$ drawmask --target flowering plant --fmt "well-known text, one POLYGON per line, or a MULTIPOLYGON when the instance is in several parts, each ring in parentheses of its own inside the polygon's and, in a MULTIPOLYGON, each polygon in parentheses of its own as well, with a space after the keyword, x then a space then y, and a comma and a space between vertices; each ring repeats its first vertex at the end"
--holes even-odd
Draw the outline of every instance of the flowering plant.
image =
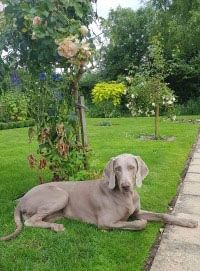
POLYGON ((159 121, 160 109, 163 108, 167 109, 172 108, 176 100, 173 92, 165 81, 166 73, 166 65, 165 60, 163 56, 163 52, 160 35, 153 37, 151 43, 149 47, 149 53, 148 58, 145 57, 146 64, 140 66, 141 72, 137 73, 134 77, 126 77, 125 79, 128 86, 128 102, 127 106, 133 115, 144 115, 148 116, 152 115, 155 116, 155 139, 159 139, 159 121))
MULTIPOLYGON (((148 78, 140 74, 136 74, 131 80, 132 82, 128 89, 127 98, 128 96, 128 102, 126 105, 129 110, 130 110, 132 115, 135 116, 143 115, 144 116, 155 116, 155 110, 157 106, 166 110, 173 107, 176 100, 173 91, 169 88, 167 83, 160 81, 159 78, 153 77, 148 78)), ((130 76, 129 79, 130 81, 130 76)))

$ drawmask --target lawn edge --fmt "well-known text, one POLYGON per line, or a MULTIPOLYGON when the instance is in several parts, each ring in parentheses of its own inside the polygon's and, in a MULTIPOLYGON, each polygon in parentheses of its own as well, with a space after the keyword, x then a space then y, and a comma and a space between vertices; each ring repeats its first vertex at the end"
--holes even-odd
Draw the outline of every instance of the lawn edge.
MULTIPOLYGON (((198 139, 200 135, 200 127, 197 131, 195 142, 192 146, 192 147, 185 162, 185 166, 181 173, 181 176, 179 180, 175 197, 173 198, 172 199, 168 204, 169 208, 174 208, 175 205, 177 201, 181 188, 187 172, 194 153, 195 149, 197 145, 198 139)), ((163 233, 166 227, 166 224, 163 225, 164 230, 162 232, 158 232, 155 240, 151 248, 150 247, 149 255, 145 261, 144 266, 142 270, 145 271, 150 271, 152 265, 157 252, 161 242, 163 233)), ((172 209, 169 213, 170 213, 174 210, 172 209)))

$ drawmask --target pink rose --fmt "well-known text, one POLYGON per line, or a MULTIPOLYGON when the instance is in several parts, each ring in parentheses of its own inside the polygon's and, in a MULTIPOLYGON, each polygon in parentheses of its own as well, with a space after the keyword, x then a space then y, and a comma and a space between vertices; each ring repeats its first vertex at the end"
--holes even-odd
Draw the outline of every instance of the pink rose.
POLYGON ((32 22, 34 26, 36 26, 41 25, 42 21, 41 17, 37 16, 34 17, 32 22))
POLYGON ((59 45, 58 49, 58 53, 59 55, 69 59, 70 58, 74 57, 77 53, 78 51, 77 44, 75 42, 68 38, 65 38, 59 45))

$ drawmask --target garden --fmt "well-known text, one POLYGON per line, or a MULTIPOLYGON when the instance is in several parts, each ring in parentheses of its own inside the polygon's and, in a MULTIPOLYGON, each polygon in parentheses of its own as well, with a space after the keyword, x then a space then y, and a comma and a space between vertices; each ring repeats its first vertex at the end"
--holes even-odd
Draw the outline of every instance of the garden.
MULTIPOLYGON (((73 1, 58 0, 54 1, 20 1, 2 0, 0 6, 0 98, 0 237, 14 231, 13 212, 17 200, 33 187, 46 182, 81 181, 101 178, 104 168, 109 159, 123 153, 129 153, 140 156, 148 166, 149 174, 141 188, 136 188, 141 198, 142 209, 158 212, 170 212, 188 160, 199 132, 200 116, 200 94, 199 73, 200 47, 199 33, 200 7, 198 1, 148 1, 137 11, 119 7, 115 10, 111 10, 107 19, 97 17, 97 0, 73 1), (91 26, 94 22, 99 24, 100 34, 95 34, 91 26), (183 27, 183 23, 187 29, 187 38, 183 27), (153 16, 154 20, 148 20, 153 16)), ((92 225, 73 220, 60 219, 66 228, 65 232, 55 233, 47 230, 28 227, 15 239, 8 242, 0 242, 0 270, 10 271, 25 270, 148 270, 148 259, 156 240, 163 228, 163 223, 149 222, 145 230, 136 232, 116 230, 111 231, 101 230, 92 225)))

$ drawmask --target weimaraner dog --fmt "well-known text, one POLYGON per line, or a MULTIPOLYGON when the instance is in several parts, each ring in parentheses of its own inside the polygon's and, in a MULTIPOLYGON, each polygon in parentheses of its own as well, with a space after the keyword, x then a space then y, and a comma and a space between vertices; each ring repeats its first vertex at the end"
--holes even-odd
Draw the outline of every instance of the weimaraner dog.
POLYGON ((133 188, 141 186, 143 179, 148 175, 148 169, 145 163, 140 157, 129 154, 122 154, 110 160, 106 166, 103 179, 93 181, 71 182, 63 182, 47 183, 39 185, 33 188, 21 198, 15 210, 14 217, 16 225, 15 232, 7 236, 0 238, 0 240, 8 240, 16 236, 22 229, 22 217, 26 226, 48 228, 56 232, 65 230, 63 225, 54 223, 55 220, 62 217, 80 220, 88 223, 97 225, 101 229, 112 229, 137 230, 141 230, 145 228, 148 221, 161 221, 165 223, 193 228, 197 226, 197 222, 192 220, 179 218, 172 215, 158 213, 154 213, 140 210, 140 199, 138 194, 133 188), (132 221, 127 220, 132 217, 132 221))

